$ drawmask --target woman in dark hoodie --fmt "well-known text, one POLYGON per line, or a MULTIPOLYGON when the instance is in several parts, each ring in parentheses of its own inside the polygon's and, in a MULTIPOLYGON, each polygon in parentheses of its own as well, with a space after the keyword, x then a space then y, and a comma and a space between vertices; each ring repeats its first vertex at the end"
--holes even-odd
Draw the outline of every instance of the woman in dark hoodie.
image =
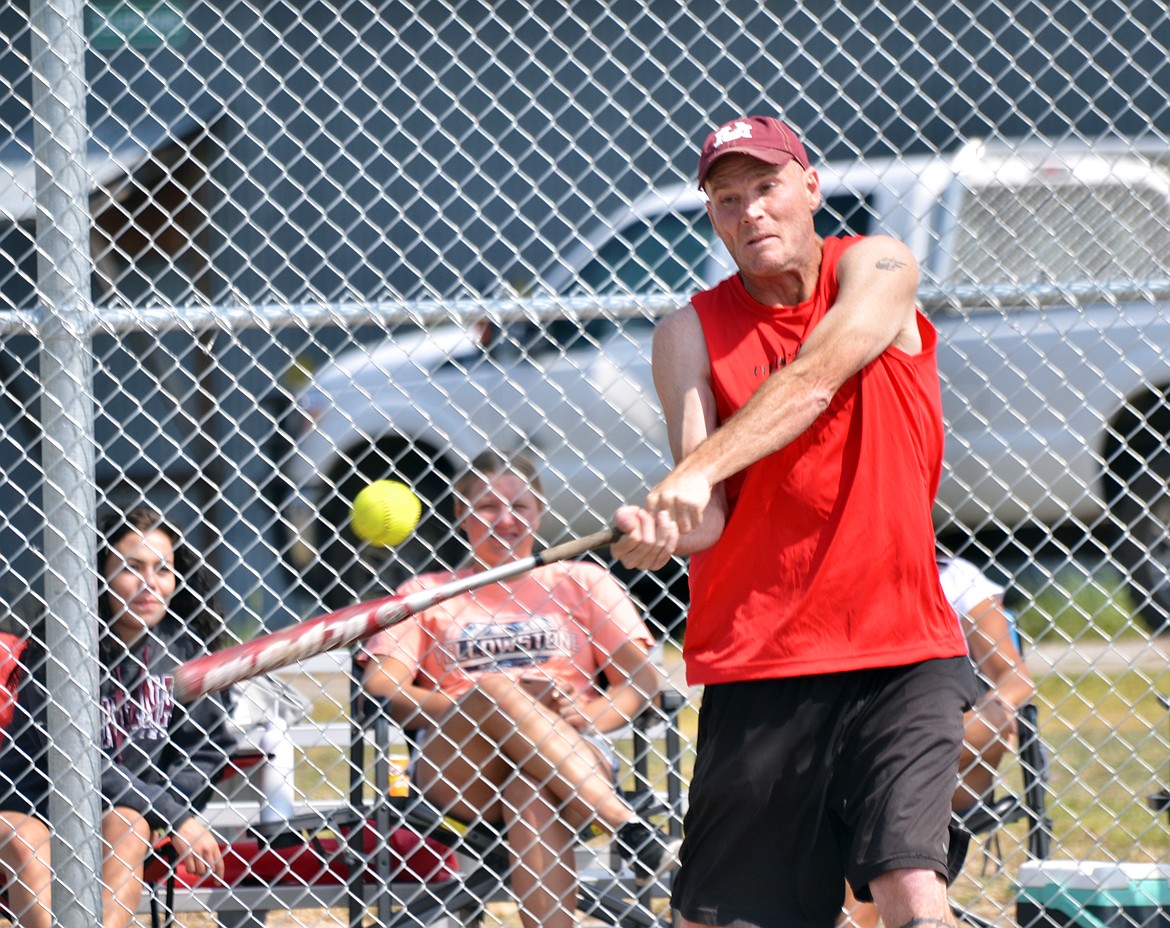
MULTIPOLYGON (((179 856, 195 874, 224 874, 219 842, 198 815, 235 744, 229 725, 229 708, 226 694, 213 694, 185 707, 173 701, 171 673, 177 664, 214 648, 224 625, 209 592, 200 558, 158 512, 143 505, 101 520, 98 554, 101 679, 100 685, 103 821, 103 928, 126 928, 141 900, 143 865, 157 834, 169 835, 179 856)), ((29 671, 19 689, 16 712, 0 752, 0 868, 5 872, 8 904, 21 928, 46 928, 51 924, 48 800, 45 718, 49 698, 42 669, 47 656, 40 642, 33 641, 24 659, 29 671)))

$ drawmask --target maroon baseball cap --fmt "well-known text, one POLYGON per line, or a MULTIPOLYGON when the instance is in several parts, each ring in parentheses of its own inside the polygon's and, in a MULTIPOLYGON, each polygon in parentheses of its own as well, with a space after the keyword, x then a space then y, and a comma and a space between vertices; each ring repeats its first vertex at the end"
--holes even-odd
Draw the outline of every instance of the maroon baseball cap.
POLYGON ((806 150, 794 131, 784 123, 774 117, 753 116, 734 119, 722 125, 708 136, 702 148, 698 166, 698 184, 701 189, 713 164, 718 158, 731 153, 746 154, 768 163, 781 166, 795 159, 806 171, 810 165, 806 150))

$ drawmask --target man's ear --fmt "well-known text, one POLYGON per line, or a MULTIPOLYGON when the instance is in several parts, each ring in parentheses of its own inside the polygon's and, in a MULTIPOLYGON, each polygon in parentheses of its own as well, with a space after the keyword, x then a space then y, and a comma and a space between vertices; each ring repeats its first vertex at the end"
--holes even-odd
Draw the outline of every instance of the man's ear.
POLYGON ((805 179, 806 191, 809 198, 811 212, 815 212, 822 204, 823 200, 819 178, 815 168, 810 168, 805 171, 805 179))

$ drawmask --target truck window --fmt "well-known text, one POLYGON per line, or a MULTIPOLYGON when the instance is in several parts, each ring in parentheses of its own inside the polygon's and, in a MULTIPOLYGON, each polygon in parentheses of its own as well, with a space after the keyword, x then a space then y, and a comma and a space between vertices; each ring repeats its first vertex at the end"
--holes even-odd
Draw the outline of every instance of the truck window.
POLYGON ((649 222, 639 221, 621 228, 602 247, 595 258, 584 267, 578 277, 584 289, 601 294, 620 292, 644 293, 651 292, 688 292, 703 285, 701 267, 710 250, 713 234, 705 210, 664 214, 649 222))
MULTIPOLYGON (((647 221, 633 222, 616 231, 602 246, 595 257, 582 268, 566 291, 568 295, 630 293, 689 292, 703 287, 702 266, 710 252, 713 234, 704 210, 682 213, 666 213, 647 221)), ((583 328, 573 321, 553 322, 546 330, 547 348, 561 351, 586 346, 613 333, 616 323, 607 319, 592 319, 583 328)), ((622 323, 627 329, 649 327, 653 323, 646 319, 631 319, 622 323)), ((529 343, 526 350, 533 351, 537 347, 529 343)))
POLYGON ((1018 186, 992 185, 966 192, 956 216, 948 284, 984 284, 991 282, 1034 284, 1089 280, 1145 279, 1165 276, 1170 268, 1170 213, 1166 192, 1147 186, 1112 182, 1092 185, 1067 183, 1052 185, 1037 182, 1018 186))
POLYGON ((826 196, 821 207, 814 215, 815 232, 822 237, 851 236, 872 234, 876 228, 876 216, 871 197, 863 197, 850 192, 826 196))

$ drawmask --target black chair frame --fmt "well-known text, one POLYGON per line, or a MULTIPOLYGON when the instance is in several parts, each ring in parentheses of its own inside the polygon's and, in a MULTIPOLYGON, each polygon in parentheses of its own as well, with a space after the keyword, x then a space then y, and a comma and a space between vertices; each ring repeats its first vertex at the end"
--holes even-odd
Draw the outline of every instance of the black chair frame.
MULTIPOLYGON (((1147 796, 1150 807, 1154 812, 1167 814, 1170 821, 1170 788, 1164 788, 1147 796)), ((1163 695, 1159 694, 1158 698, 1163 708, 1170 710, 1170 699, 1163 695)))

